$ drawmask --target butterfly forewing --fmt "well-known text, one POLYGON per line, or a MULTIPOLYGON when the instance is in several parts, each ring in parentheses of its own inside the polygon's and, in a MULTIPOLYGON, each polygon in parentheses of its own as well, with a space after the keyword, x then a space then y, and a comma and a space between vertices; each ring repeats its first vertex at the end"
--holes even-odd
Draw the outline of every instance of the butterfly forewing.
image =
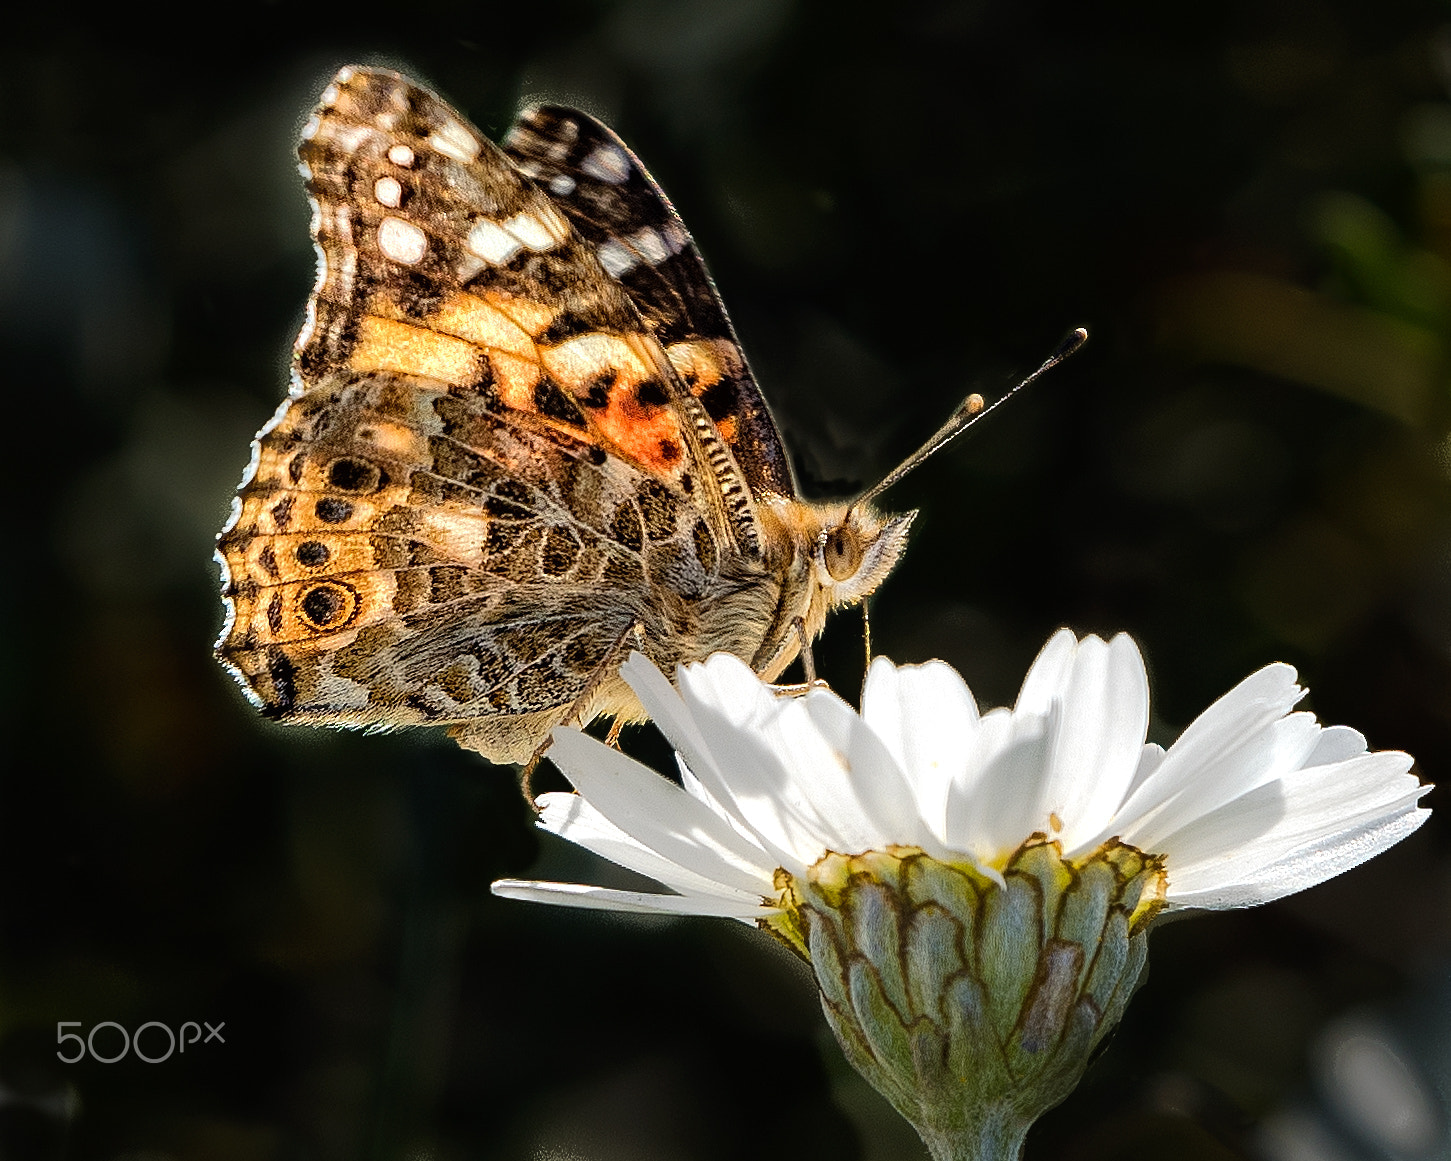
POLYGON ((305 388, 332 371, 377 371, 431 378, 456 390, 477 392, 491 402, 587 433, 654 476, 677 477, 683 466, 684 438, 676 415, 665 405, 671 386, 655 345, 643 341, 640 314, 546 194, 520 176, 499 151, 436 97, 395 74, 358 69, 340 76, 309 123, 299 152, 317 210, 314 234, 323 258, 312 320, 298 340, 297 368, 305 388))
POLYGON ((728 445, 754 493, 794 496, 796 491, 788 459, 766 402, 752 375, 723 304, 694 241, 658 184, 618 136, 598 120, 574 108, 544 105, 526 109, 503 143, 505 151, 520 170, 546 190, 595 252, 606 272, 620 281, 687 386, 700 401, 728 445))

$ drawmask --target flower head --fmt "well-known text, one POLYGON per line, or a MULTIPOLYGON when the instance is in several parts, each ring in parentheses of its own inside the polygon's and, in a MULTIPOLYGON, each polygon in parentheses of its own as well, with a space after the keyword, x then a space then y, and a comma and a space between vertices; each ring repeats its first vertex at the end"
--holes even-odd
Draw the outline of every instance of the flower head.
POLYGON ((1164 859, 1167 908, 1224 908, 1255 905, 1307 888, 1353 867, 1412 833, 1430 814, 1416 803, 1429 788, 1410 773, 1411 757, 1401 752, 1368 752, 1364 736, 1345 726, 1322 727, 1310 713, 1291 711, 1304 694, 1290 665, 1270 664, 1238 684, 1197 718, 1168 750, 1147 742, 1148 684, 1137 646, 1124 634, 1106 642, 1062 630, 1034 661, 1014 707, 981 714, 965 682, 944 662, 899 667, 879 656, 869 670, 860 715, 828 689, 784 698, 728 653, 680 669, 678 691, 639 653, 621 671, 680 757, 681 786, 575 730, 556 729, 550 755, 581 793, 543 795, 541 826, 673 889, 669 895, 508 881, 495 885, 497 894, 581 906, 760 919, 781 909, 777 869, 799 876, 829 852, 853 854, 895 846, 916 846, 935 858, 968 862, 992 879, 1025 839, 1044 834, 1071 860, 1113 839, 1164 859))
POLYGON ((915 1124, 937 1156, 1012 1156, 1032 1119, 1070 1092, 1096 1042, 1117 1021, 1143 967, 1149 921, 1162 909, 1237 907, 1267 902, 1345 871, 1412 833, 1428 816, 1408 754, 1369 751, 1361 734, 1292 709, 1304 695, 1289 665, 1272 664, 1245 679, 1201 714, 1167 751, 1147 741, 1148 695, 1144 665, 1130 637, 1078 639, 1066 629, 1052 637, 1030 669, 1014 707, 981 713, 963 680, 943 662, 899 667, 880 657, 869 668, 860 714, 827 689, 783 697, 729 654, 680 668, 677 689, 638 653, 621 670, 680 758, 679 785, 575 730, 556 730, 550 755, 580 792, 541 797, 541 826, 670 888, 670 894, 510 880, 493 886, 501 896, 611 909, 722 916, 760 923, 814 965, 826 1013, 851 1061, 915 1124))

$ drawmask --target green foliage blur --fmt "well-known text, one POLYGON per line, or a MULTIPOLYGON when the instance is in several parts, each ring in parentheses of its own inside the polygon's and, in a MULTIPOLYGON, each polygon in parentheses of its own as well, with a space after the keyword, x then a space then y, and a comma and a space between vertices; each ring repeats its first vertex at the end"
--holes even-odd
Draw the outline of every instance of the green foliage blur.
MULTIPOLYGON (((839 1060, 807 980, 768 940, 725 922, 625 922, 493 900, 493 877, 604 877, 588 857, 536 836, 508 772, 424 732, 369 736, 278 727, 260 720, 209 654, 222 617, 211 550, 254 434, 279 403, 315 260, 292 149, 307 112, 336 67, 354 61, 399 66, 440 91, 497 138, 525 99, 575 102, 608 120, 652 168, 704 251, 811 496, 848 493, 878 479, 971 391, 1000 395, 1079 324, 1093 335, 1085 350, 888 494, 887 508, 922 508, 906 559, 872 604, 873 645, 900 662, 945 657, 987 705, 1004 704, 1053 628, 1134 633, 1152 668, 1156 737, 1166 741, 1239 678, 1274 659, 1297 665, 1316 713, 1418 757, 1423 779, 1451 780, 1451 14, 1433 0, 1247 0, 1211 6, 936 0, 557 0, 551 6, 424 0, 405 6, 241 4, 215 10, 224 30, 124 7, 87 17, 28 7, 0 40, 0 363, 10 433, 4 458, 11 565, 0 572, 5 769, 0 774, 0 1158, 149 1161, 826 1158, 855 1161, 920 1156, 912 1134, 839 1060), (56 1024, 225 1022, 225 1038, 155 1063, 56 1060, 56 1024)), ((1274 1157, 1268 1127, 1326 1101, 1314 1066, 1327 1026, 1366 1012, 1397 1030, 1451 1105, 1451 839, 1436 817, 1412 840, 1352 874, 1276 906, 1169 925, 1153 937, 1150 979, 1083 1087, 1030 1136, 1027 1158, 1274 1157)), ((834 687, 851 697, 861 681, 861 622, 847 614, 830 625, 817 658, 834 687)), ((668 757, 650 729, 625 743, 663 768, 668 757)))

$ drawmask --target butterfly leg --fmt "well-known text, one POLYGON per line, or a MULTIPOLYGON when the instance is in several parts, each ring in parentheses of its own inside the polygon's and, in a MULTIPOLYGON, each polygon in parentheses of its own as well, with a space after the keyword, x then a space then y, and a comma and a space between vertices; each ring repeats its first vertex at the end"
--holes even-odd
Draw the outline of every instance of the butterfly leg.
POLYGON ((810 641, 806 633, 804 619, 798 616, 793 619, 792 627, 801 641, 801 649, 799 655, 804 673, 805 680, 801 683, 772 685, 771 689, 780 696, 800 696, 814 688, 827 688, 826 683, 817 677, 810 641))
POLYGON ((805 679, 805 685, 809 687, 816 683, 816 672, 811 644, 806 632, 804 619, 800 616, 796 616, 792 622, 792 627, 800 639, 801 647, 799 655, 805 679))
POLYGON ((863 693, 865 691, 866 681, 872 662, 872 653, 871 630, 869 614, 869 597, 863 597, 861 604, 863 627, 864 665, 862 684, 863 693))
MULTIPOLYGON (((637 645, 643 644, 643 624, 637 617, 610 647, 590 675, 580 693, 561 716, 558 725, 572 724, 580 717, 604 680, 618 668, 619 654, 633 635, 637 645)), ((536 805, 531 783, 534 773, 552 741, 547 735, 524 767, 521 777, 521 790, 531 807, 536 805)), ((615 720, 606 743, 615 747, 622 723, 615 720)))

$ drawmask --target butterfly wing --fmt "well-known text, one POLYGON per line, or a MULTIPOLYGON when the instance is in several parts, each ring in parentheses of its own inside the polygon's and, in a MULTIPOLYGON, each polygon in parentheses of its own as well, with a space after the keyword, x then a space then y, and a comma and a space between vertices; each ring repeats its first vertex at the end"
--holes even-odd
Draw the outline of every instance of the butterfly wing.
POLYGON ((667 197, 627 146, 604 124, 577 109, 543 105, 525 111, 503 142, 504 150, 520 170, 549 192, 583 239, 593 247, 604 269, 623 285, 686 384, 701 403, 730 448, 754 493, 796 496, 796 487, 776 424, 750 370, 724 306, 697 247, 667 197))
MULTIPOLYGON (((662 589, 687 602, 704 595, 733 539, 751 531, 736 468, 628 296, 553 203, 443 101, 392 72, 345 68, 331 84, 304 132, 300 155, 313 205, 320 274, 296 348, 290 396, 258 438, 232 519, 218 540, 228 617, 217 651, 264 709, 282 719, 381 725, 497 719, 528 720, 537 735, 581 694, 591 674, 638 619, 654 629, 662 589)), ((516 738, 485 752, 510 759, 524 743, 516 738)))

